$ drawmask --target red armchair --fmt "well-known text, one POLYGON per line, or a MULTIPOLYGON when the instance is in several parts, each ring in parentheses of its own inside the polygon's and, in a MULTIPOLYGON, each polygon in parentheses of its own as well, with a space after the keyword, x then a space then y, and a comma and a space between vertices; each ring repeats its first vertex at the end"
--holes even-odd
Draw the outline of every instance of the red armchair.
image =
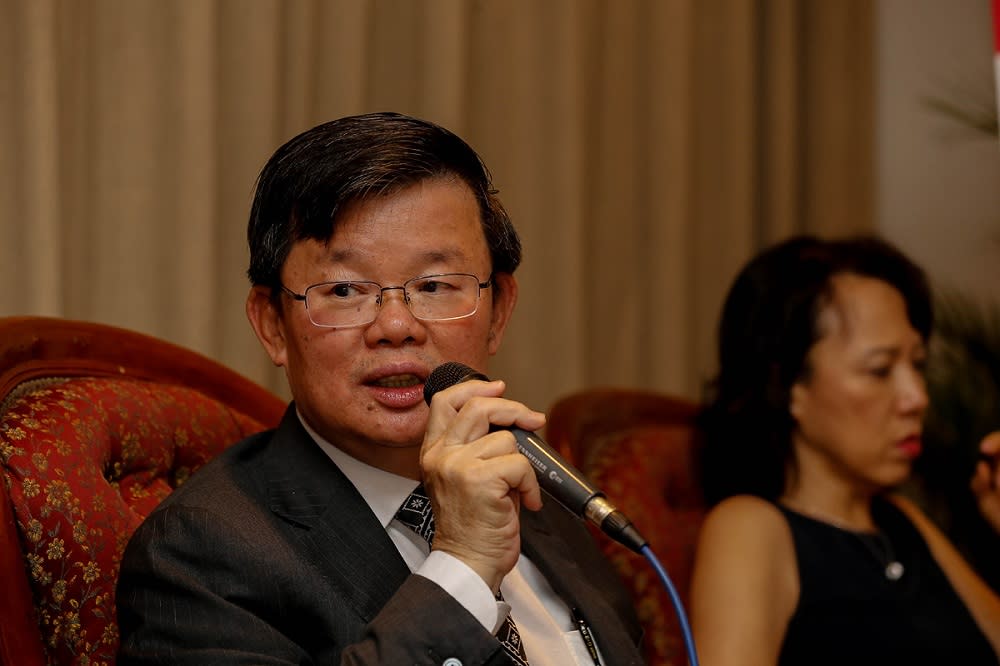
MULTIPOLYGON (((705 511, 698 480, 696 453, 698 438, 695 422, 699 407, 692 402, 652 392, 625 389, 599 388, 575 393, 556 401, 548 413, 546 439, 593 481, 633 522, 671 578, 686 609, 696 539, 705 511)), ((679 666, 688 662, 676 612, 653 567, 643 558, 594 529, 595 538, 630 590, 645 631, 644 652, 649 666, 679 666)))
POLYGON ((142 334, 100 324, 41 317, 0 318, 0 574, 5 590, 0 596, 0 663, 21 666, 48 664, 114 664, 118 641, 114 599, 119 560, 128 538, 147 513, 200 466, 235 440, 277 424, 284 410, 284 401, 229 369, 197 353, 142 334))

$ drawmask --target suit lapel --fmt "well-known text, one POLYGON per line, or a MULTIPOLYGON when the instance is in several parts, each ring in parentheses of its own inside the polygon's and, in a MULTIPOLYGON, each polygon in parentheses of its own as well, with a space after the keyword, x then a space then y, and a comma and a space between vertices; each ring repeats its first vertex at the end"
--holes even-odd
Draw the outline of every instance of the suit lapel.
MULTIPOLYGON (((521 511, 522 550, 539 569, 556 592, 570 607, 578 609, 592 630, 605 662, 611 664, 642 663, 637 647, 639 635, 631 635, 619 614, 607 601, 607 595, 595 586, 593 579, 582 570, 571 552, 567 552, 566 541, 558 537, 556 525, 558 521, 552 520, 552 512, 566 512, 551 496, 545 495, 543 509, 539 512, 521 511)), ((565 520, 566 516, 559 516, 559 520, 565 520)))
MULTIPOLYGON (((302 550, 303 566, 318 566, 320 579, 328 582, 353 606, 364 623, 369 623, 389 601, 411 573, 383 527, 355 487, 311 438, 299 422, 293 404, 289 407, 266 452, 262 464, 254 468, 261 487, 266 489, 269 509, 288 524, 290 533, 302 550)), ((632 637, 604 595, 581 569, 558 534, 558 522, 567 518, 561 514, 555 521, 550 512, 565 511, 549 496, 541 512, 522 511, 522 548, 560 596, 573 608, 578 608, 592 629, 607 663, 640 663, 632 658, 638 654, 632 637)))
POLYGON ((303 550, 303 560, 319 566, 322 579, 335 586, 356 609, 365 623, 370 622, 402 584, 410 572, 385 530, 356 488, 311 438, 302 426, 292 405, 286 413, 269 447, 266 461, 258 470, 263 475, 269 509, 289 524, 291 532, 303 550))
MULTIPOLYGON (((554 534, 541 512, 521 511, 521 524, 522 550, 542 572, 553 588, 566 602, 572 606, 588 595, 580 590, 580 584, 586 581, 575 560, 566 553, 565 543, 554 534)), ((546 495, 544 499, 546 506, 543 511, 548 510, 548 505, 556 501, 546 495)))

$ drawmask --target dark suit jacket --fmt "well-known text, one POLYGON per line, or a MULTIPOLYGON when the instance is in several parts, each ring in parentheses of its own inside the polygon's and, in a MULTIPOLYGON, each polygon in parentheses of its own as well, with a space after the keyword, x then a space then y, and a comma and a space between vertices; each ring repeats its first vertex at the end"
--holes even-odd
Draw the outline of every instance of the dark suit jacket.
MULTIPOLYGON (((162 663, 181 664, 436 664, 501 665, 510 663, 495 637, 437 584, 411 573, 384 529, 356 489, 302 428, 292 405, 277 430, 256 435, 226 450, 165 500, 135 532, 125 552, 117 593, 122 665, 162 663)), ((565 601, 579 610, 589 624, 608 665, 643 664, 639 648, 641 629, 627 593, 580 521, 547 496, 541 512, 522 511, 522 548, 565 601)))

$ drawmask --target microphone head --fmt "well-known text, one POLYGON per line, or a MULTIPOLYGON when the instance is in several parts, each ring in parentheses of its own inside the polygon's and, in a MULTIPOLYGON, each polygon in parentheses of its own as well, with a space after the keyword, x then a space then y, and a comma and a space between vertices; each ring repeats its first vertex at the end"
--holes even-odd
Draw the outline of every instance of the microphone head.
POLYGON ((426 380, 424 386, 424 394, 425 402, 429 405, 434 395, 438 392, 461 382, 473 379, 489 381, 487 376, 459 362, 452 361, 441 364, 433 370, 426 380))

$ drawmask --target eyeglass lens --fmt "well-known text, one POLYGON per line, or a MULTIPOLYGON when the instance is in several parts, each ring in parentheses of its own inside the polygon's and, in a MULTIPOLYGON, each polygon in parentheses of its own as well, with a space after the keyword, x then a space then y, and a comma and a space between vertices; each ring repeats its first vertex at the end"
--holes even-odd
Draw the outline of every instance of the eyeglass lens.
POLYGON ((462 318, 474 314, 478 305, 480 286, 478 277, 470 274, 443 274, 417 277, 407 281, 400 287, 384 287, 371 281, 346 281, 323 283, 311 286, 305 291, 307 311, 314 324, 327 327, 343 327, 367 324, 375 319, 387 291, 400 290, 414 317, 424 320, 444 320, 462 318))

